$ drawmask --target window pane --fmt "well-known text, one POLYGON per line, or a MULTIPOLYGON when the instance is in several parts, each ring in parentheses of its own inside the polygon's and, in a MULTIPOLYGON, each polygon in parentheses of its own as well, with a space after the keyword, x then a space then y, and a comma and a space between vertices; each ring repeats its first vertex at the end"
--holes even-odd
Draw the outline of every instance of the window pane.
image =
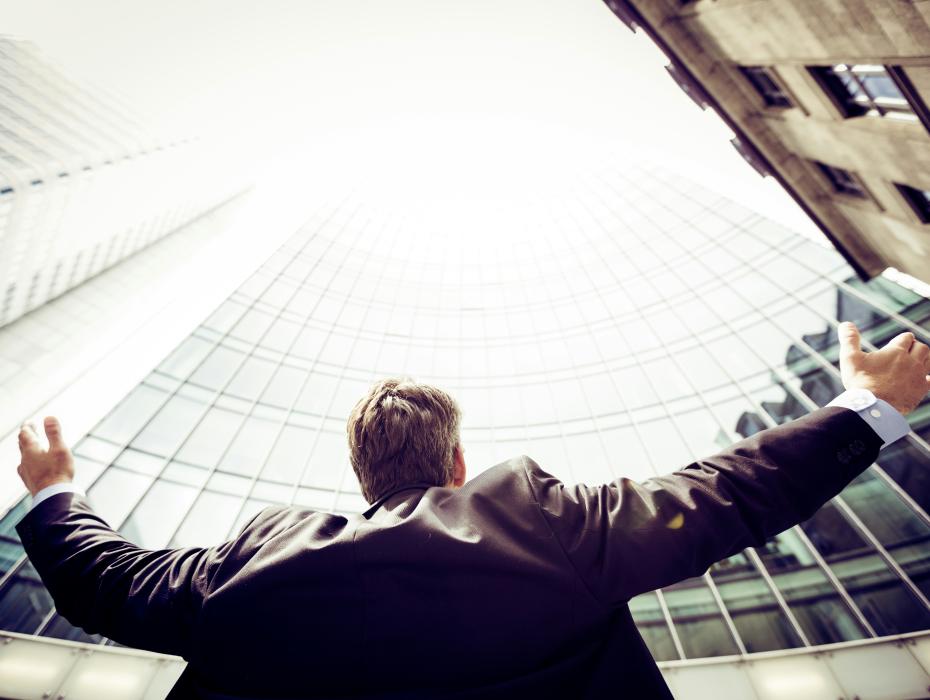
POLYGON ((243 420, 243 415, 214 407, 211 407, 181 448, 176 456, 178 460, 209 468, 215 467, 223 452, 229 445, 243 420))
POLYGON ((0 577, 10 570, 25 554, 15 527, 16 523, 28 512, 31 504, 31 497, 27 496, 18 502, 7 514, 0 523, 0 577))
POLYGON ((159 412, 133 441, 132 446, 138 449, 160 455, 167 456, 175 452, 185 438, 194 427, 198 419, 206 407, 202 404, 181 396, 175 395, 165 404, 159 412))
POLYGON ((160 480, 153 485, 121 528, 120 532, 131 542, 148 549, 159 549, 165 546, 197 494, 197 490, 193 487, 160 480))
POLYGON ((230 472, 247 476, 253 476, 257 474, 267 458, 273 442, 281 427, 279 423, 255 417, 250 415, 245 421, 221 462, 220 469, 230 472))
POLYGON ((116 409, 94 428, 94 434, 118 444, 125 444, 131 440, 148 420, 152 417, 166 399, 168 394, 141 383, 118 405, 116 409))
POLYGON ((159 371, 179 379, 186 379, 190 374, 200 363, 213 347, 213 343, 195 336, 190 336, 158 367, 159 371))
POLYGON ((191 382, 210 389, 219 390, 226 384, 243 361, 245 357, 243 353, 218 345, 207 358, 190 377, 191 382))
POLYGON ((828 503, 810 519, 801 524, 802 528, 879 635, 902 633, 930 627, 930 613, 913 596, 879 556, 849 524, 832 503, 828 503))
POLYGON ((242 397, 252 401, 257 400, 266 387, 271 376, 276 368, 275 364, 267 360, 249 356, 242 365, 225 391, 234 395, 242 397))
POLYGON ((867 92, 874 98, 890 98, 900 100, 904 99, 902 95, 894 83, 886 73, 881 73, 860 75, 860 78, 867 92))
POLYGON ((275 444, 260 478, 290 484, 296 483, 313 447, 314 432, 310 429, 291 425, 285 425, 275 444))
POLYGON ((263 395, 261 401, 268 404, 285 408, 290 408, 304 384, 307 376, 307 371, 287 366, 280 366, 275 373, 263 395))
POLYGON ((710 591, 702 578, 692 578, 663 590, 670 613, 687 658, 692 658, 738 654, 738 649, 710 591))
POLYGON ((301 485, 310 487, 328 489, 337 489, 348 463, 348 448, 344 435, 320 431, 311 456, 307 471, 301 481, 301 485))
POLYGON ((693 460, 691 453, 677 432, 671 421, 666 418, 639 423, 639 431, 646 446, 650 452, 656 471, 660 474, 666 474, 689 465, 693 460))
POLYGON ((629 603, 629 608, 637 628, 653 657, 657 661, 675 660, 679 658, 666 622, 663 616, 656 594, 651 592, 633 598, 629 603))
POLYGON ((767 584, 744 554, 737 554, 714 565, 710 571, 723 601, 748 652, 749 653, 802 646, 802 642, 775 599, 767 584))
POLYGON ((601 434, 609 461, 612 478, 623 476, 638 481, 642 481, 655 475, 641 442, 635 431, 632 427, 623 427, 604 431, 601 434))
POLYGON ((243 499, 237 496, 209 491, 203 491, 199 496, 169 545, 175 547, 200 546, 212 546, 225 540, 229 535, 232 524, 239 512, 243 499))
POLYGON ((810 641, 815 645, 864 638, 867 634, 840 596, 796 532, 792 528, 771 539, 758 552, 776 585, 810 641))
POLYGON ((88 493, 88 498, 95 511, 113 528, 118 528, 153 480, 151 476, 144 475, 114 467, 109 467, 95 483, 88 493))
POLYGON ((28 559, 12 576, 0 594, 0 628, 16 632, 34 633, 44 618, 53 608, 52 600, 28 559))
POLYGON ((42 635, 55 638, 93 644, 99 644, 103 638, 98 634, 91 635, 72 625, 60 615, 56 613, 42 632, 42 635))
POLYGON ((879 465, 903 488, 905 492, 919 504, 926 512, 930 512, 930 456, 907 439, 903 439, 895 442, 882 449, 877 460, 879 465))
POLYGON ((320 415, 326 414, 334 396, 339 380, 337 376, 316 372, 312 372, 295 406, 295 410, 320 415))
POLYGON ((270 314, 254 309, 249 309, 232 329, 230 335, 252 343, 258 342, 258 340, 274 319, 270 314))
POLYGON ((855 479, 842 493, 843 498, 892 557, 926 595, 930 594, 930 529, 890 488, 886 483, 867 471, 855 479))

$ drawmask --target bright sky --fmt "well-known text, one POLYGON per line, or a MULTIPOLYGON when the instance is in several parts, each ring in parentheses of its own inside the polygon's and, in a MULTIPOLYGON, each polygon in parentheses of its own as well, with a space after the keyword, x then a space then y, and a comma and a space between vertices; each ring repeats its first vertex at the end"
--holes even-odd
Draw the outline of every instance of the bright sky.
POLYGON ((391 196, 407 191, 480 204, 518 182, 527 186, 554 179, 610 152, 620 159, 647 155, 796 228, 811 225, 773 180, 759 178, 730 147, 728 129, 711 113, 702 113, 665 74, 666 59, 642 33, 633 35, 600 0, 352 0, 53 0, 0 0, 1 30, 35 40, 48 56, 77 76, 118 93, 157 122, 180 124, 185 131, 227 136, 246 154, 254 143, 265 156, 277 155, 262 167, 293 181, 333 178, 338 171, 350 181, 365 179, 383 185, 391 196))

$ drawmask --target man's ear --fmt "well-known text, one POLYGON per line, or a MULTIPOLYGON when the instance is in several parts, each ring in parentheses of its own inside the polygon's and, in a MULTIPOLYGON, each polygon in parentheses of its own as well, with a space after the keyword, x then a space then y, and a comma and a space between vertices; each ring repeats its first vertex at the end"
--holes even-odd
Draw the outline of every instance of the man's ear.
POLYGON ((453 487, 457 488, 463 485, 466 480, 466 467, 464 457, 464 449, 460 443, 455 447, 454 456, 453 487))

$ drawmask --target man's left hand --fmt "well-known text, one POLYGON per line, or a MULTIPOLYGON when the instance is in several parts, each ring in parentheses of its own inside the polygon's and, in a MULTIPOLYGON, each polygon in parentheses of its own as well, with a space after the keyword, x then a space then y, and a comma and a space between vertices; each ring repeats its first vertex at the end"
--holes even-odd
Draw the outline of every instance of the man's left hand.
POLYGON ((19 434, 19 445, 21 453, 21 462, 17 470, 21 478, 32 496, 45 487, 64 482, 72 482, 74 475, 74 459, 62 436, 60 423, 57 418, 49 416, 44 419, 44 427, 49 447, 45 449, 33 424, 29 423, 24 424, 19 434))

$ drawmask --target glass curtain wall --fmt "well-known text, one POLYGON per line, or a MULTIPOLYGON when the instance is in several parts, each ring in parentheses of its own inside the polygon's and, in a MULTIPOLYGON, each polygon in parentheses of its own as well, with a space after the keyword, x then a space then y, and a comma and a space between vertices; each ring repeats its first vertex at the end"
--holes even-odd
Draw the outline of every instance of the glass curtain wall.
MULTIPOLYGON (((464 411, 463 440, 470 475, 524 452, 567 482, 599 483, 621 476, 642 479, 674 470, 751 434, 815 410, 840 393, 835 332, 838 320, 855 320, 871 348, 906 330, 930 340, 930 301, 882 278, 863 284, 833 249, 794 233, 701 186, 656 167, 604 171, 581 178, 563 199, 538 202, 534 215, 503 236, 451 231, 417 217, 385 213, 354 196, 321 209, 75 446, 78 479, 99 512, 129 539, 148 548, 212 545, 230 536, 263 507, 279 502, 350 514, 366 507, 348 461, 344 424, 351 407, 377 377, 405 374, 442 386, 456 395, 464 411)), ((840 642, 930 628, 930 447, 930 406, 926 401, 909 417, 913 432, 805 523, 711 567, 707 574, 631 600, 633 616, 657 660, 698 658, 840 642)), ((12 528, 28 506, 24 499, 0 520, 0 628, 85 641, 89 637, 57 616, 12 528)))

